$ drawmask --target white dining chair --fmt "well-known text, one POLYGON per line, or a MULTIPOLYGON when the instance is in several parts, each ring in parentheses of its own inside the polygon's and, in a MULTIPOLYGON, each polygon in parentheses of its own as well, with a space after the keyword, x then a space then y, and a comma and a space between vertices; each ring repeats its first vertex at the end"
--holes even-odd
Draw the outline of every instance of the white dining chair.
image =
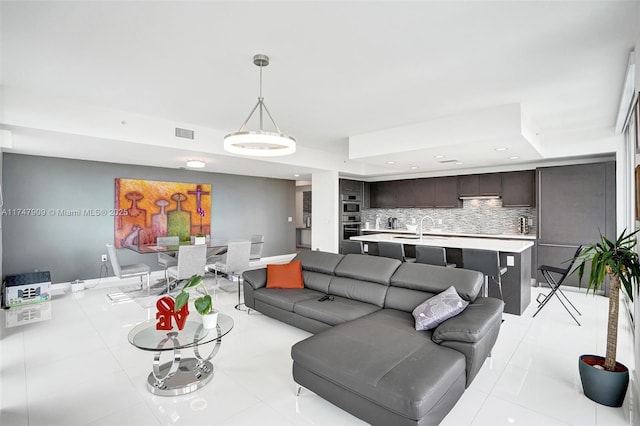
POLYGON ((115 247, 111 244, 106 244, 107 251, 109 256, 114 273, 119 279, 124 279, 134 277, 140 277, 141 284, 141 288, 143 288, 142 276, 146 276, 147 280, 147 289, 150 289, 150 267, 145 264, 131 264, 121 265, 119 261, 115 247))
POLYGON ((240 290, 241 290, 242 273, 249 268, 249 263, 251 248, 251 241, 233 241, 228 243, 227 251, 222 260, 206 266, 207 270, 215 272, 216 285, 218 282, 218 272, 224 273, 238 278, 238 303, 235 307, 236 309, 241 310, 240 290))
MULTIPOLYGON (((168 281, 167 273, 167 269, 172 266, 177 266, 177 254, 172 255, 167 253, 158 252, 158 264, 164 268, 165 281, 168 281)), ((156 241, 156 245, 161 246, 179 246, 179 236, 167 236, 165 237, 157 237, 156 241)))
POLYGON ((172 266, 167 269, 167 293, 170 293, 172 286, 174 289, 178 282, 189 279, 195 274, 204 276, 205 272, 206 256, 207 245, 202 245, 180 245, 178 253, 178 261, 176 266, 172 266))
POLYGON ((263 249, 264 243, 264 235, 256 234, 251 234, 251 243, 250 260, 260 260, 263 249))

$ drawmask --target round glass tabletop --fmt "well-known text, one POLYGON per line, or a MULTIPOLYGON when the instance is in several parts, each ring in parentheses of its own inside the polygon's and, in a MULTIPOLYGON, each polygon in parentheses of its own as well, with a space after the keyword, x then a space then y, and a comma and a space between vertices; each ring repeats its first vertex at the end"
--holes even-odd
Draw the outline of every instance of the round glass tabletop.
POLYGON ((198 320, 187 320, 183 329, 179 330, 175 324, 173 330, 156 330, 156 321, 146 321, 137 325, 129 332, 128 339, 130 343, 140 349, 153 351, 172 350, 180 348, 186 348, 201 344, 206 344, 224 336, 230 332, 234 325, 233 319, 227 315, 219 313, 216 329, 204 329, 200 315, 192 315, 198 320), (174 345, 163 346, 167 338, 171 338, 174 342, 174 345))

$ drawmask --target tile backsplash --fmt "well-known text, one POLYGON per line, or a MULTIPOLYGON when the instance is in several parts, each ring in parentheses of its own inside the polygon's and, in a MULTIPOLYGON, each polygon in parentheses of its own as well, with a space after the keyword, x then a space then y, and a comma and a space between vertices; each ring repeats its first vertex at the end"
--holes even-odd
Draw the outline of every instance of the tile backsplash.
POLYGON ((535 235, 537 223, 535 207, 511 208, 502 208, 502 199, 473 199, 471 200, 463 200, 463 208, 402 208, 384 209, 376 208, 362 210, 363 229, 367 221, 370 228, 374 228, 376 215, 380 215, 381 223, 381 228, 387 228, 387 218, 394 217, 398 218, 398 229, 406 229, 406 224, 419 224, 420 219, 427 214, 436 221, 435 227, 429 219, 424 220, 424 228, 428 229, 434 227, 447 232, 454 232, 480 234, 519 234, 518 223, 519 217, 523 216, 529 219, 529 235, 535 235), (443 224, 437 224, 441 218, 443 224))

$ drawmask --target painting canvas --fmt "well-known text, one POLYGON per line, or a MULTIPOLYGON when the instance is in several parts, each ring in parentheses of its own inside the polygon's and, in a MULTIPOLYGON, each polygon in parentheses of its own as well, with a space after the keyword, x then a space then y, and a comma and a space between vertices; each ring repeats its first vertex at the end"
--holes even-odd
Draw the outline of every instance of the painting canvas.
POLYGON ((178 236, 181 241, 189 241, 191 236, 199 234, 210 235, 211 217, 211 184, 201 184, 115 178, 115 209, 123 213, 115 217, 115 246, 119 248, 132 245, 155 244, 157 237, 166 236, 178 236))

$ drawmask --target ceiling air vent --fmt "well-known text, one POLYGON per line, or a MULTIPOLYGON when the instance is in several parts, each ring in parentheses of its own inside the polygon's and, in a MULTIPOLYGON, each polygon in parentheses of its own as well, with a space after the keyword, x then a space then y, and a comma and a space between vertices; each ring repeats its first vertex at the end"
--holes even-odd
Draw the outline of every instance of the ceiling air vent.
POLYGON ((454 163, 458 161, 459 160, 452 159, 450 160, 443 160, 438 162, 442 164, 450 163, 454 163))
POLYGON ((177 137, 189 139, 194 139, 194 131, 192 130, 180 128, 175 128, 175 136, 177 137))

